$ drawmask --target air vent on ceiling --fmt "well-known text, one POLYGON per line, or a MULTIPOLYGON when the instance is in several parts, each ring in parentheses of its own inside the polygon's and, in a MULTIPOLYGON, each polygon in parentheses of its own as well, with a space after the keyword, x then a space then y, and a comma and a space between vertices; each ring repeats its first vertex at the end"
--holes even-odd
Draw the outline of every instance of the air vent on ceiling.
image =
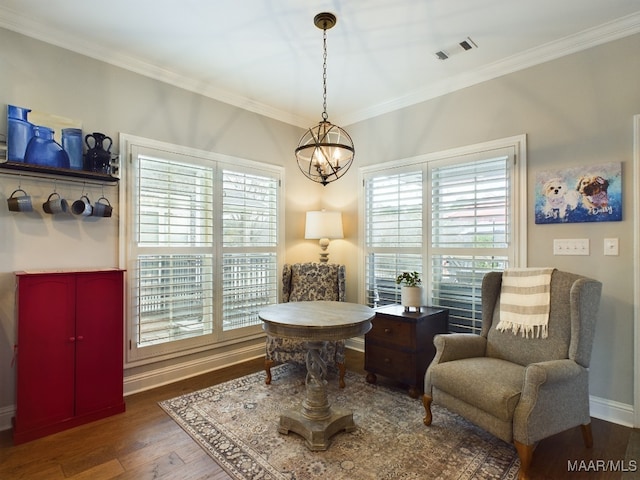
POLYGON ((477 44, 469 37, 457 44, 447 48, 439 51, 435 53, 436 57, 441 60, 445 60, 449 58, 454 55, 468 51, 474 48, 477 48, 477 44))

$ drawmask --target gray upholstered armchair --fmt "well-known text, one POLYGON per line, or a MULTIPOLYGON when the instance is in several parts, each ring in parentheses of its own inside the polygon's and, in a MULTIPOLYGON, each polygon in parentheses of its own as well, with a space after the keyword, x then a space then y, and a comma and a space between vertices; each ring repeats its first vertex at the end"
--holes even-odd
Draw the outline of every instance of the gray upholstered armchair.
POLYGON ((436 354, 425 375, 425 392, 423 401, 426 412, 424 423, 429 426, 432 422, 431 405, 432 401, 445 407, 507 442, 514 443, 521 462, 519 478, 525 480, 531 462, 535 445, 539 440, 580 425, 586 447, 591 447, 593 442, 590 421, 588 390, 588 370, 602 286, 600 282, 573 274, 554 270, 551 276, 547 338, 527 338, 509 331, 500 331, 496 327, 501 318, 500 299, 503 275, 499 272, 491 272, 484 277, 482 285, 482 335, 466 334, 440 335, 434 339, 436 354))
MULTIPOLYGON (((297 263, 291 265, 285 264, 283 270, 283 302, 324 300, 337 301, 344 301, 346 280, 345 273, 345 266, 327 263, 297 263)), ((305 364, 307 350, 303 341, 283 338, 267 335, 265 360, 266 384, 270 384, 272 379, 270 369, 274 364, 287 362, 305 364)), ((327 365, 337 367, 339 372, 339 386, 344 389, 345 361, 345 340, 327 341, 321 355, 327 365)))

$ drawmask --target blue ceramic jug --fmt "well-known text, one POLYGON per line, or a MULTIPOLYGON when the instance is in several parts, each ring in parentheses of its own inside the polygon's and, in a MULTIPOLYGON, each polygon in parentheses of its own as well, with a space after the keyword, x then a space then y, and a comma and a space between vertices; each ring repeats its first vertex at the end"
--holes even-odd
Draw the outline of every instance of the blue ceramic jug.
POLYGON ((59 144, 53 139, 54 131, 48 127, 42 126, 34 126, 34 135, 27 146, 25 157, 25 163, 50 167, 64 168, 68 169, 70 165, 69 158, 67 154, 59 144))
POLYGON ((27 145, 34 135, 34 125, 27 120, 28 113, 32 111, 26 108, 9 105, 7 107, 8 129, 7 158, 8 162, 24 162, 27 145))

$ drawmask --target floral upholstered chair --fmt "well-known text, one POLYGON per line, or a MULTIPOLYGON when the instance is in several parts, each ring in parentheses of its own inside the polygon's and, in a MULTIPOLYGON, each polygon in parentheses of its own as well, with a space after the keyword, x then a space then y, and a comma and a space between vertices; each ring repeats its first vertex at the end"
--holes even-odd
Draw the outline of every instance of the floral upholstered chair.
POLYGON ((540 313, 529 309, 540 294, 539 285, 522 284, 522 301, 514 302, 516 289, 507 271, 486 273, 482 285, 482 334, 457 334, 435 336, 436 354, 425 375, 425 390, 423 401, 426 412, 424 423, 429 426, 432 421, 431 402, 437 403, 462 416, 499 438, 515 445, 520 459, 519 479, 526 479, 536 443, 543 439, 580 425, 586 448, 591 447, 593 442, 589 406, 588 371, 602 286, 598 281, 570 273, 553 270, 547 283, 544 316, 548 316, 546 323, 532 323, 532 315, 540 313), (540 334, 538 325, 543 326, 540 334))
MULTIPOLYGON (((345 301, 345 266, 341 265, 325 263, 297 263, 295 264, 285 264, 283 270, 283 302, 311 301, 318 300, 345 301)), ((307 351, 304 341, 283 338, 267 335, 265 360, 266 384, 270 384, 272 379, 270 369, 274 364, 288 362, 292 363, 305 364, 307 351)), ((338 367, 340 388, 344 388, 345 362, 345 340, 327 341, 322 352, 322 357, 328 366, 338 367)))

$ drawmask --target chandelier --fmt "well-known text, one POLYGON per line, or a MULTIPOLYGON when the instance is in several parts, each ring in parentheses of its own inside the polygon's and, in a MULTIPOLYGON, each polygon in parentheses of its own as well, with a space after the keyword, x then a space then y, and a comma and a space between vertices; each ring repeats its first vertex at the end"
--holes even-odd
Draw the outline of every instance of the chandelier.
POLYGON ((316 125, 308 129, 302 137, 295 151, 298 165, 303 174, 310 179, 325 186, 329 183, 341 178, 347 171, 353 162, 355 151, 352 139, 346 131, 340 127, 329 122, 327 111, 326 93, 327 39, 326 31, 336 25, 337 19, 333 13, 318 13, 314 18, 314 24, 323 31, 323 105, 322 120, 316 125))

